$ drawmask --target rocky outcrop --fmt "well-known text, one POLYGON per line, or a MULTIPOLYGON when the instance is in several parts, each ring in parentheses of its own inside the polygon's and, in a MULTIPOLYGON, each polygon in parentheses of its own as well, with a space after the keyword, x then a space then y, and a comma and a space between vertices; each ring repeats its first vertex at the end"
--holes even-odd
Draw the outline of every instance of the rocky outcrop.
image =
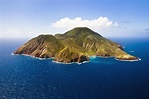
POLYGON ((121 56, 117 56, 116 59, 118 60, 131 61, 139 60, 139 58, 129 55, 125 55, 121 56))
POLYGON ((89 61, 89 57, 86 56, 82 54, 83 53, 79 50, 77 50, 72 47, 67 47, 65 48, 61 51, 57 53, 54 60, 60 62, 68 63, 72 62, 76 62, 80 63, 84 61, 89 61))
POLYGON ((88 28, 84 27, 78 27, 80 28, 75 28, 63 34, 56 34, 55 36, 51 35, 40 35, 30 40, 26 43, 17 49, 14 53, 15 54, 25 54, 41 58, 49 58, 54 57, 54 60, 58 62, 70 63, 71 62, 76 62, 81 63, 79 62, 89 61, 89 56, 95 56, 110 57, 114 57, 119 60, 138 60, 139 58, 130 55, 123 51, 123 47, 119 44, 107 39, 103 37, 99 34, 95 32, 88 28))

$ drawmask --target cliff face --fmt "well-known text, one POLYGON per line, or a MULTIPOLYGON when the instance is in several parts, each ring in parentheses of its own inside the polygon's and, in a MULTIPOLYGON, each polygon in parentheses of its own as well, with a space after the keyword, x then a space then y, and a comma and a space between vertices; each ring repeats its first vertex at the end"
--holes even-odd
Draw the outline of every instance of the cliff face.
POLYGON ((63 34, 56 34, 55 36, 49 35, 40 35, 37 37, 32 39, 23 45, 14 52, 14 54, 25 54, 35 56, 35 57, 46 58, 54 57, 54 60, 60 62, 68 63, 73 62, 78 62, 89 61, 89 56, 96 55, 96 56, 109 57, 115 57, 120 60, 136 60, 139 58, 130 55, 123 51, 123 49, 121 45, 111 41, 103 37, 97 33, 88 28, 84 27, 85 28, 75 28, 63 34))
POLYGON ((82 53, 80 52, 81 51, 72 47, 65 47, 64 49, 57 53, 55 57, 55 61, 68 63, 73 62, 78 62, 79 63, 85 61, 89 61, 89 58, 82 53))
POLYGON ((39 35, 39 36, 34 38, 30 40, 22 46, 15 51, 14 53, 17 54, 25 54, 35 56, 35 57, 46 58, 54 57, 54 55, 60 51, 60 50, 64 48, 63 44, 57 40, 54 36, 50 35, 39 35))

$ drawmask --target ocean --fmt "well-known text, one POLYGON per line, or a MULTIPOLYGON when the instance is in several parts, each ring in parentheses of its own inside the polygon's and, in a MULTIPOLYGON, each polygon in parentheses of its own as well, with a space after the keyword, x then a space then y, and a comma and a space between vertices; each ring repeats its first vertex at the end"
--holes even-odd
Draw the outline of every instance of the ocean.
POLYGON ((110 38, 110 39, 117 42, 121 44, 125 47, 125 51, 140 58, 142 60, 133 62, 118 61, 113 58, 108 58, 92 57, 90 62, 81 64, 59 64, 54 62, 53 63, 51 59, 41 60, 27 56, 19 55, 11 55, 11 53, 24 43, 27 41, 25 40, 0 40, 0 99, 149 99, 149 38, 110 38))

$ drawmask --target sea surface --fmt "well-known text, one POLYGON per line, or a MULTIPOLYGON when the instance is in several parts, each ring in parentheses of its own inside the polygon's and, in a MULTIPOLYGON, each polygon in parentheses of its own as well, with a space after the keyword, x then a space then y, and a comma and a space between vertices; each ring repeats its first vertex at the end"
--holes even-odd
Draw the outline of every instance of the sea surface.
POLYGON ((0 40, 0 99, 149 99, 149 38, 111 38, 112 40, 117 42, 121 44, 125 47, 125 51, 140 58, 140 61, 132 62, 118 61, 113 58, 108 58, 92 57, 90 63, 78 64, 62 64, 54 63, 51 59, 41 60, 27 56, 19 55, 11 55, 11 53, 24 43, 27 41, 25 40, 0 40))

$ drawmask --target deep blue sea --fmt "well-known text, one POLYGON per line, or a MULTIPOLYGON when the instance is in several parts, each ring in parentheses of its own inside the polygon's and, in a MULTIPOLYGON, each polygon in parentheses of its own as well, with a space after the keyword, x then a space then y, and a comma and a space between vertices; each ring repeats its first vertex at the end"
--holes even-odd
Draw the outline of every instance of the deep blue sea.
POLYGON ((74 64, 58 64, 53 62, 49 59, 45 60, 41 60, 27 56, 19 55, 11 55, 11 53, 28 40, 0 40, 0 99, 149 99, 149 38, 127 38, 121 39, 115 38, 111 38, 112 40, 117 42, 121 44, 125 47, 125 51, 142 59, 140 61, 132 62, 118 61, 113 58, 101 58, 97 57, 93 59, 88 63, 80 64, 82 65, 74 64))

